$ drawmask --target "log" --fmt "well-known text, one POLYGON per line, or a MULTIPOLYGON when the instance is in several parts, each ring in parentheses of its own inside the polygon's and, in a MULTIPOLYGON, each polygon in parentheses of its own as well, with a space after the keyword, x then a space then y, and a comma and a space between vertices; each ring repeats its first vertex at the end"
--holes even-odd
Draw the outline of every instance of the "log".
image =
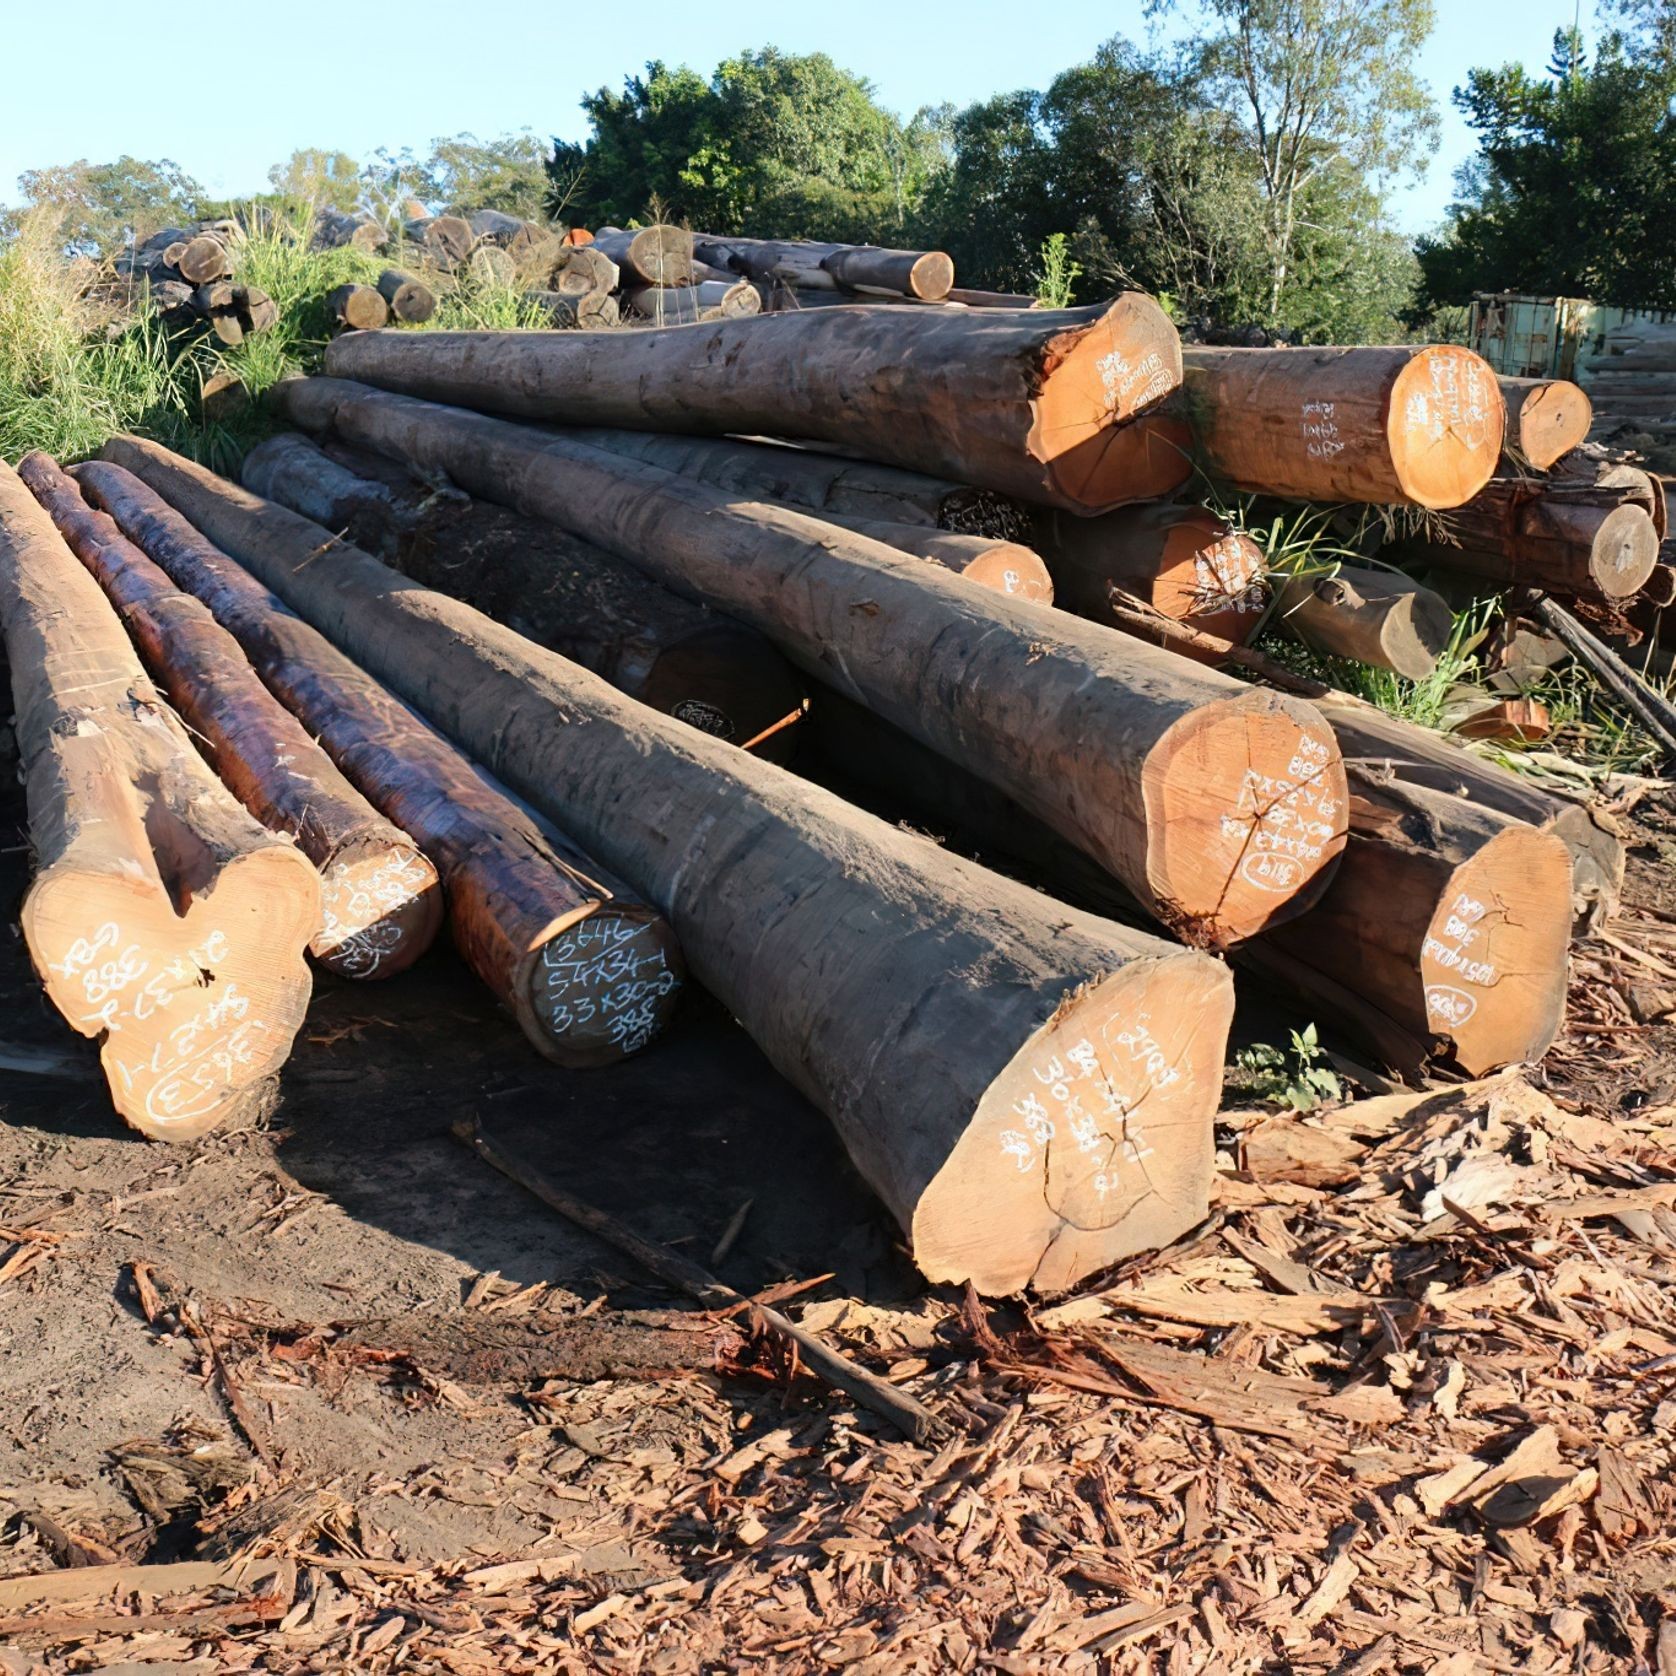
POLYGON ((1589 398, 1577 384, 1565 380, 1499 377, 1498 382, 1507 415, 1505 449, 1512 459, 1538 471, 1545 471, 1586 440, 1594 417, 1589 398))
POLYGON ((436 294, 428 285, 402 270, 391 268, 380 273, 376 288, 388 306, 391 316, 404 323, 421 324, 431 318, 437 306, 436 294))
POLYGON ((278 321, 278 308, 269 295, 258 288, 231 285, 223 280, 199 287, 192 293, 191 306, 194 313, 208 324, 220 341, 231 347, 236 347, 250 337, 269 329, 278 321))
POLYGON ((800 684, 781 656, 761 635, 668 592, 622 560, 547 525, 463 496, 441 494, 379 458, 340 449, 331 457, 296 435, 279 435, 262 443, 246 457, 241 473, 246 488, 340 534, 424 583, 454 595, 535 641, 588 668, 631 697, 774 762, 787 760, 795 748, 804 701, 800 684))
POLYGON ((428 948, 441 924, 442 902, 436 871, 408 835, 387 821, 354 789, 300 724, 264 687, 236 642, 195 598, 183 592, 100 512, 93 511, 77 487, 45 454, 33 453, 21 461, 18 473, 52 518, 64 540, 100 584, 177 712, 203 743, 222 782, 265 828, 292 837, 320 874, 321 917, 308 948, 323 967, 349 979, 385 978, 405 970, 428 948))
POLYGON ((626 289, 623 298, 636 314, 656 324, 681 324, 722 317, 744 317, 760 313, 762 306, 761 294, 747 282, 705 281, 694 285, 682 287, 639 286, 626 289))
POLYGON ((1118 444, 1124 423, 1166 397, 1179 383, 1179 343, 1170 321, 1152 300, 1131 292, 1105 308, 1022 312, 919 309, 834 310, 714 322, 689 330, 645 330, 604 340, 583 336, 450 332, 341 339, 327 348, 327 372, 413 395, 554 422, 687 432, 779 434, 852 446, 865 455, 1067 509, 1095 513, 1135 497, 1132 463, 1118 444), (851 399, 831 399, 840 385, 851 399))
POLYGON ((1441 521, 1440 532, 1447 540, 1403 542, 1398 549, 1406 562, 1421 563, 1507 585, 1520 585, 1576 597, 1621 601, 1635 594, 1649 580, 1658 557, 1659 539, 1653 520, 1639 499, 1616 489, 1569 489, 1533 479, 1501 477, 1441 521))
POLYGON ((1557 1035, 1563 1015, 1570 925, 1570 857, 1561 838, 1464 800, 1412 785, 1353 787, 1353 830, 1343 861, 1326 893, 1308 913, 1258 940, 1256 959, 1266 944, 1357 996, 1430 1050, 1428 1055, 1472 1076, 1540 1059, 1557 1035))
POLYGON ((586 855, 557 843, 523 808, 484 781, 471 762, 254 580, 143 483, 112 463, 77 467, 81 485, 179 586, 200 599, 238 643, 267 684, 371 802, 411 834, 444 880, 451 931, 462 957, 513 1014, 531 1042, 548 1059, 574 1069, 613 1063, 645 1046, 661 1031, 673 1007, 682 969, 668 924, 628 890, 608 881, 586 855))
POLYGON ((468 218, 468 226, 477 238, 503 250, 520 266, 550 262, 560 246, 558 235, 551 229, 540 224, 493 210, 479 210, 468 218))
POLYGON ((614 292, 620 285, 620 269, 601 250, 590 244, 581 246, 562 245, 554 254, 554 260, 549 273, 548 288, 563 293, 614 292))
POLYGON ((563 527, 762 631, 805 671, 829 680, 940 752, 964 760, 1125 881, 1147 908, 1186 939, 1230 943, 1299 908, 1323 885, 1342 840, 1343 778, 1331 733, 1309 707, 1120 639, 1049 609, 971 587, 920 561, 797 511, 740 501, 699 483, 549 434, 328 378, 287 383, 277 395, 285 415, 428 471, 441 471, 466 490, 563 527))
POLYGON ((483 244, 469 252, 468 264, 472 277, 481 285, 511 287, 519 282, 518 264, 508 252, 495 245, 483 244))
POLYGON ((322 547, 320 530, 149 444, 121 438, 108 447, 283 592, 289 602, 429 713, 509 784, 552 814, 668 913, 694 970, 787 1078, 830 1117, 861 1172, 898 1220, 925 1275, 991 1292, 1058 1288, 1191 1228, 1205 1212, 1232 986, 1218 962, 1062 906, 884 824, 804 782, 625 700, 599 679, 455 602, 405 581, 353 547, 322 547))
POLYGON ((429 261, 443 272, 452 273, 468 259, 476 242, 469 223, 457 216, 444 215, 409 219, 403 224, 404 237, 419 247, 429 261))
POLYGON ((155 1138, 192 1139, 247 1105, 255 1088, 285 1060, 310 996, 305 947, 320 924, 319 881, 303 853, 263 829, 217 781, 146 676, 113 609, 16 474, 0 462, 0 621, 6 644, 36 871, 22 910, 23 937, 49 998, 76 1031, 101 1040, 100 1057, 115 1108, 132 1126, 155 1138))
POLYGON ((948 303, 983 308, 1033 309, 1042 306, 1038 297, 1032 294, 1000 292, 951 287, 945 299, 948 303))
POLYGON ((1527 744, 1540 743, 1552 733, 1551 714, 1545 705, 1527 698, 1509 698, 1495 701, 1472 712, 1452 724, 1449 730, 1469 739, 1486 739, 1504 743, 1527 744))
POLYGON ((539 308, 547 315, 553 327, 561 329, 602 329, 618 325, 620 316, 616 299, 608 293, 595 291, 582 293, 529 290, 524 293, 525 300, 539 308))
POLYGON ((1190 623, 1242 645, 1255 631, 1267 606, 1264 553, 1257 543, 1200 507, 1161 504, 1132 507, 1087 520, 1052 511, 1037 515, 1037 543, 1051 575, 1056 603, 1095 622, 1112 623, 1111 592, 1113 586, 1137 596, 1165 616, 1190 623))
POLYGON ((1418 681, 1433 673, 1453 631, 1454 615, 1445 599, 1399 572, 1335 563, 1332 573, 1276 577, 1279 621, 1307 646, 1326 655, 1349 659, 1418 681))
POLYGON ((1194 345, 1182 351, 1187 394, 1204 466, 1211 475, 1242 491, 1312 500, 1410 504, 1432 509, 1460 506, 1485 486, 1501 454, 1505 414, 1493 370, 1478 356, 1458 346, 1325 348, 1214 348, 1194 345))
POLYGON ((187 242, 173 259, 173 264, 185 281, 196 286, 201 286, 230 275, 233 270, 227 250, 220 240, 206 235, 199 235, 187 242))
POLYGON ((379 220, 365 214, 341 212, 328 206, 318 210, 309 248, 315 251, 349 247, 370 252, 380 252, 389 243, 389 232, 379 220))
POLYGON ((330 293, 326 300, 328 310, 338 323, 352 329, 378 329, 389 323, 389 305, 379 289, 348 282, 330 293))
POLYGON ((595 230, 591 247, 616 265, 625 280, 635 280, 644 285, 684 286, 691 284, 694 242, 692 233, 678 227, 656 224, 650 227, 631 231, 609 227, 595 230))
POLYGON ((935 302, 946 298, 954 282, 953 260, 944 252, 904 250, 811 241, 773 241, 699 234, 693 238, 693 250, 704 263, 754 279, 802 285, 834 286, 845 291, 873 291, 935 302))
MULTIPOLYGON (((1029 533, 1031 517, 1015 502, 993 492, 886 465, 802 448, 734 439, 700 438, 592 427, 567 427, 564 434, 581 443, 673 471, 746 498, 779 501, 813 511, 833 520, 859 518, 1010 539, 1029 533)), ((306 414, 294 422, 308 425, 306 414)))
POLYGON ((984 536, 929 529, 918 525, 827 514, 824 520, 866 536, 889 547, 932 562, 978 586, 1029 601, 1050 605, 1053 601, 1053 582, 1040 555, 1022 543, 984 536))

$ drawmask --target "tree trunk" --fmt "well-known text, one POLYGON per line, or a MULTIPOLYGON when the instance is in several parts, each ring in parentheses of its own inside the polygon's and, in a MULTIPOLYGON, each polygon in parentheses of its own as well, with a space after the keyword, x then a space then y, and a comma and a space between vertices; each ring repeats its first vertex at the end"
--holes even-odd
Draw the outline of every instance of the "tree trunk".
POLYGON ((563 245, 555 253, 549 279, 549 288, 562 293, 615 292, 621 281, 619 268, 601 250, 590 244, 578 246, 563 245))
POLYGON ((1323 654, 1349 659, 1418 681, 1433 673, 1453 631, 1454 615, 1445 599, 1400 573, 1339 564, 1331 575, 1275 576, 1279 620, 1304 644, 1323 654))
POLYGON ((789 278, 794 284, 826 283, 848 291, 869 291, 895 294, 925 301, 942 301, 953 287, 953 262, 944 252, 902 250, 809 241, 770 241, 699 234, 694 237, 694 250, 705 263, 762 281, 789 278))
POLYGON ((750 316, 761 312, 762 299, 755 287, 746 282, 706 281, 686 287, 637 286, 627 289, 623 297, 633 312, 655 324, 686 324, 701 320, 750 316))
POLYGON ((1498 477, 1467 504, 1453 510, 1439 524, 1448 541, 1402 543, 1404 559, 1503 583, 1533 587, 1567 596, 1621 601, 1635 594, 1649 579, 1658 559, 1659 535, 1651 515, 1652 493, 1645 473, 1616 474, 1629 479, 1605 487, 1589 481, 1498 477))
POLYGON ((322 918, 309 950, 322 965, 348 979, 386 978, 406 969, 430 946, 441 924, 442 902, 436 872, 407 834, 392 826, 353 788, 299 723, 264 687, 236 643, 195 599, 181 591, 101 513, 92 510, 78 488, 46 455, 35 452, 21 462, 18 473, 54 521, 67 544, 101 585, 175 709, 206 748, 220 780, 267 829, 292 836, 320 874, 322 918))
POLYGON ((1501 377, 1497 378, 1507 415, 1505 450, 1514 466, 1521 465, 1544 472, 1587 439, 1593 417, 1590 399, 1578 385, 1564 380, 1501 377))
POLYGON ((795 749, 804 699, 799 681, 773 646, 754 631, 672 594, 618 558, 549 526, 458 494, 441 494, 378 457, 341 451, 331 458, 298 436, 268 438, 247 456, 241 473, 246 488, 348 538, 425 584, 452 594, 526 636, 593 671, 629 696, 772 761, 786 761, 795 749))
POLYGON ((1261 547, 1207 511, 1193 506, 1155 504, 1125 509, 1089 520, 1055 512, 1037 515, 1037 541, 1053 580, 1055 602, 1095 622, 1111 624, 1111 587, 1140 598, 1159 612, 1242 645, 1254 632, 1268 601, 1263 582, 1267 566, 1261 547))
POLYGON ((1063 1288, 1117 1260, 1175 1237, 1204 1216, 1231 993, 1227 971, 1205 957, 1058 905, 880 822, 800 781, 625 700, 596 678, 455 602, 402 581, 366 554, 342 546, 322 555, 318 529, 149 444, 120 438, 108 452, 133 464, 311 618, 628 877, 669 914, 697 975, 745 1027, 777 1068, 832 1119, 858 1167, 898 1219, 926 1276, 995 1292, 1063 1288))
POLYGON ((442 471, 463 488, 566 528, 761 630, 804 670, 832 682, 934 748, 974 767, 1122 878, 1155 915, 1187 939, 1221 945, 1299 910, 1321 888, 1342 840, 1343 778, 1331 733, 1309 706, 1185 664, 1043 608, 970 587, 927 564, 794 510, 742 502, 691 480, 538 431, 326 378, 287 383, 279 395, 286 414, 428 471, 442 471))
POLYGON ((437 301, 435 294, 429 286, 402 270, 392 268, 383 270, 378 279, 377 290, 387 304, 391 315, 404 323, 420 324, 430 319, 435 312, 437 301))
POLYGON ((116 1110, 133 1126, 156 1138, 192 1139, 248 1104, 250 1091, 284 1062, 309 1000, 305 946, 320 924, 319 878, 302 852, 263 829, 216 780, 146 676, 113 609, 16 474, 0 462, 0 620, 6 643, 36 872, 22 911, 24 937, 48 995, 73 1029, 101 1040, 101 1060, 116 1110))
POLYGON ((632 231, 604 227, 595 232, 592 247, 618 267, 625 281, 657 286, 684 286, 692 283, 693 235, 684 229, 663 225, 632 231))
POLYGON ((1558 1033, 1563 1012, 1571 918, 1569 904, 1570 856, 1560 838, 1457 797, 1395 782, 1379 789, 1360 783, 1353 791, 1353 832, 1334 882, 1310 913, 1268 934, 1254 946, 1258 964, 1266 944, 1362 998, 1439 1058, 1471 1076, 1540 1059, 1558 1033))
POLYGON ((642 331, 624 336, 435 333, 345 338, 327 347, 327 371, 406 393, 554 422, 702 433, 779 434, 852 446, 869 456, 1077 511, 1098 512, 1135 497, 1134 464, 1121 444, 1124 423, 1166 397, 1180 382, 1179 341, 1167 318, 1152 300, 1131 292, 1105 308, 1022 312, 927 309, 834 310, 708 323, 690 330, 642 331))
POLYGON ((619 310, 615 297, 603 292, 564 292, 531 290, 524 293, 525 300, 541 308, 548 316, 553 327, 563 329, 600 329, 615 326, 619 321, 619 310))
MULTIPOLYGON (((1031 517, 1018 503, 996 493, 870 461, 769 443, 587 427, 567 427, 563 434, 579 442, 668 470, 749 499, 780 501, 816 512, 830 519, 857 518, 1012 539, 1029 534, 1031 517)), ((306 414, 294 422, 307 425, 306 414)))
POLYGON ((493 210, 481 210, 470 216, 468 224, 477 238, 505 251, 520 268, 533 268, 550 264, 561 247, 558 235, 541 224, 493 210))
POLYGON ((1458 507, 1482 489, 1495 469, 1503 443, 1504 412, 1494 373, 1475 353, 1454 346, 1253 349, 1192 346, 1182 352, 1188 397, 1205 469, 1213 476, 1243 491, 1311 500, 1414 504, 1426 508, 1458 507))
POLYGON ((339 324, 352 329, 379 329, 388 323, 390 312, 387 301, 380 290, 360 284, 347 283, 335 289, 327 298, 327 308, 339 324))
POLYGON ((578 1068, 612 1063, 648 1044, 667 1022, 679 983, 680 959, 667 923, 629 892, 601 880, 598 868, 580 851, 560 852, 526 811, 485 783, 468 760, 242 570, 141 482, 111 464, 77 467, 79 482, 180 586, 201 599, 239 644, 266 682, 373 804, 410 832, 443 877, 453 938, 468 964, 511 1011, 536 1049, 558 1064, 578 1068))

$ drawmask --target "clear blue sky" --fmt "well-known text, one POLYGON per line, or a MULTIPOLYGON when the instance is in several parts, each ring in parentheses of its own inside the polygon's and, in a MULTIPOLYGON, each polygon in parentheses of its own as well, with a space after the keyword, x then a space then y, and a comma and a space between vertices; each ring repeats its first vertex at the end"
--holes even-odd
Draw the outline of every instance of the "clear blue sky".
MULTIPOLYGON (((305 145, 340 149, 360 158, 382 145, 422 149, 433 136, 469 131, 484 137, 528 127, 541 135, 585 136, 578 96, 601 85, 615 86, 653 56, 709 71, 726 55, 771 42, 790 52, 821 50, 873 81, 884 103, 904 113, 945 99, 959 104, 1018 87, 1041 87, 1116 32, 1145 39, 1142 0, 1040 0, 1034 4, 929 6, 905 0, 838 0, 834 3, 738 9, 691 0, 548 7, 522 0, 408 0, 403 6, 347 8, 338 0, 290 0, 200 29, 194 12, 161 13, 123 0, 77 0, 64 8, 14 0, 0 7, 8 87, 0 127, 0 202, 16 200, 15 179, 24 169, 85 159, 172 157, 218 197, 260 190, 269 166, 305 145)), ((1399 226, 1417 232, 1436 222, 1448 200, 1453 169, 1472 152, 1471 138, 1447 99, 1471 66, 1519 59, 1536 68, 1546 61, 1555 27, 1570 23, 1575 0, 1436 0, 1440 21, 1420 65, 1444 112, 1443 146, 1423 183, 1403 190, 1392 203, 1399 226)), ((1590 28, 1592 0, 1581 0, 1584 28, 1590 28)))

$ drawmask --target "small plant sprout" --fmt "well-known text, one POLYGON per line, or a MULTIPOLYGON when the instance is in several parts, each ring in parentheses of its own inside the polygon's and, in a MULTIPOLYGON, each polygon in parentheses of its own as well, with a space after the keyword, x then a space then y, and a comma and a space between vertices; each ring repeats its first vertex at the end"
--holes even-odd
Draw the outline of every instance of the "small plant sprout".
POLYGON ((1267 1043, 1255 1043, 1237 1052, 1235 1064, 1245 1074, 1249 1088, 1259 1099, 1299 1112, 1311 1112, 1325 1103, 1343 1100, 1343 1087, 1337 1074, 1320 1062, 1326 1054, 1319 1044, 1317 1028, 1313 1021, 1301 1031, 1290 1031, 1290 1052, 1267 1043))

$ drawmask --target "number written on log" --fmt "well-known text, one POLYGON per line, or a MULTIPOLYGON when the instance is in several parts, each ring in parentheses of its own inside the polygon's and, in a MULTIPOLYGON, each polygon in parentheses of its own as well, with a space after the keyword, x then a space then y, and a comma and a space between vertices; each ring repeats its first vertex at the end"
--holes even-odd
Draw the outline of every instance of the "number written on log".
POLYGON ((1428 360, 1431 390, 1416 390, 1409 394, 1405 416, 1410 426, 1436 442, 1451 433, 1471 448, 1482 445, 1490 419, 1483 365, 1475 355, 1435 355, 1428 360))
POLYGON ((1113 349, 1099 359, 1097 367, 1107 405, 1114 413, 1134 412, 1175 388, 1175 379, 1159 354, 1155 350, 1133 365, 1120 351, 1113 349))
POLYGON ((1248 767, 1242 779, 1235 812, 1222 816, 1223 835, 1241 839, 1245 852, 1238 871, 1245 881, 1263 890, 1291 893, 1320 862, 1325 846, 1335 838, 1339 804, 1319 782, 1331 758, 1327 746, 1305 733, 1284 777, 1268 776, 1248 767))
POLYGON ((1305 401, 1302 407, 1302 434, 1305 440, 1305 451, 1310 458, 1329 459, 1343 451, 1345 445, 1340 439, 1340 432, 1335 419, 1335 403, 1323 401, 1305 401))
POLYGON ((606 918, 584 920, 544 946, 540 954, 545 987, 539 1003, 555 1038, 577 1029, 603 1035, 626 1054, 639 1050, 657 1030, 658 1003, 680 983, 660 943, 645 936, 645 925, 606 918))
MULTIPOLYGON (((1495 985, 1498 975, 1494 962, 1486 957, 1486 904, 1461 892, 1438 918, 1423 944, 1423 959, 1465 984, 1484 989, 1495 985)), ((1428 1017, 1441 1028, 1459 1027, 1472 1017, 1478 1006, 1477 998, 1455 984, 1431 983, 1425 988, 1428 1017)))
POLYGON ((684 699, 671 706, 670 714, 676 719, 727 742, 732 742, 737 734, 731 719, 715 706, 703 700, 684 699))
POLYGON ((332 953, 335 968, 347 977, 364 978, 372 975, 401 944, 405 933, 397 916, 433 883, 420 858, 409 853, 397 853, 369 875, 345 859, 335 860, 322 877, 323 922, 319 945, 332 953))
POLYGON ((1194 557, 1195 580, 1194 603, 1195 613, 1229 610, 1253 616, 1265 607, 1266 597, 1259 580, 1257 559, 1252 547, 1231 533, 1194 557))

